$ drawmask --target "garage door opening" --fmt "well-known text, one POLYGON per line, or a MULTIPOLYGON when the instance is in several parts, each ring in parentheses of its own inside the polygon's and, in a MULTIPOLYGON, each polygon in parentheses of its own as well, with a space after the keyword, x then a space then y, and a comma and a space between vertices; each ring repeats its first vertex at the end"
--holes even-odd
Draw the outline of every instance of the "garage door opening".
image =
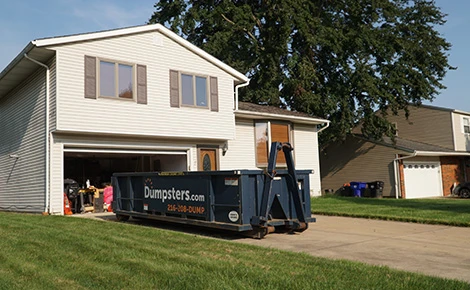
POLYGON ((164 171, 184 171, 188 170, 186 153, 176 154, 172 152, 167 154, 128 153, 107 153, 85 152, 64 152, 64 179, 73 179, 79 184, 81 188, 85 187, 88 179, 90 184, 98 188, 104 187, 106 184, 110 184, 112 174, 119 172, 141 172, 164 171))
POLYGON ((64 192, 67 198, 64 207, 64 214, 75 214, 80 213, 109 211, 112 203, 112 195, 111 178, 114 173, 126 172, 183 171, 187 171, 188 169, 186 152, 129 152, 119 151, 103 152, 103 150, 89 150, 85 151, 81 149, 64 149, 64 192))

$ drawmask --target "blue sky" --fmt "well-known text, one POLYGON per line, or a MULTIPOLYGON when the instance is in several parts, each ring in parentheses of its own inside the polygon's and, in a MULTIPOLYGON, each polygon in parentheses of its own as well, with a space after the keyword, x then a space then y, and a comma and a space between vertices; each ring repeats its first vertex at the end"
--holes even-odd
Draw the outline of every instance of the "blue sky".
MULTIPOLYGON (((145 24, 154 11, 154 0, 43 0, 19 0, 13 1, 1 0, 0 9, 0 36, 2 40, 0 47, 0 72, 26 46, 29 41, 40 38, 94 31, 145 24)), ((470 112, 470 95, 467 91, 467 85, 470 81, 470 59, 468 53, 470 26, 470 17, 466 16, 470 8, 470 1, 464 1, 436 0, 437 6, 441 7, 443 12, 447 14, 447 23, 438 29, 453 46, 450 52, 449 60, 452 66, 459 67, 454 71, 449 71, 443 83, 448 87, 434 100, 433 105, 462 110, 470 112)))

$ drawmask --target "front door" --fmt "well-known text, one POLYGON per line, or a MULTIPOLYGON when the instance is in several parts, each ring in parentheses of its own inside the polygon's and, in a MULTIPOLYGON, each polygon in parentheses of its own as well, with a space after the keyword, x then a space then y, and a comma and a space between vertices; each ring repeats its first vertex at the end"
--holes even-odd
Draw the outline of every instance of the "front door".
POLYGON ((217 149, 200 149, 199 154, 198 166, 200 171, 213 171, 218 169, 217 166, 217 149))

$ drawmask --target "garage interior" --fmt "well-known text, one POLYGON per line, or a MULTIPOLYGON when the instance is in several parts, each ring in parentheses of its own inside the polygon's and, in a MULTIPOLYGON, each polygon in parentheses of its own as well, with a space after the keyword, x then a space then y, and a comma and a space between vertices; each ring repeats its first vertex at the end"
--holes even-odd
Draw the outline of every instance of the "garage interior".
POLYGON ((157 154, 153 153, 117 153, 79 152, 64 152, 64 179, 73 179, 79 184, 80 188, 85 188, 87 180, 91 183, 89 184, 98 188, 102 188, 111 183, 111 177, 113 173, 124 172, 141 172, 164 171, 184 171, 188 170, 187 157, 185 152, 177 152, 161 153, 157 154))

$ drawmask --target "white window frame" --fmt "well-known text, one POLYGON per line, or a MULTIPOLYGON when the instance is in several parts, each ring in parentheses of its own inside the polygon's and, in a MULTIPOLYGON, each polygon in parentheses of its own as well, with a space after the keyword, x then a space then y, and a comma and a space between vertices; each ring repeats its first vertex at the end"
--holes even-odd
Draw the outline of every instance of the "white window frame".
POLYGON ((209 106, 210 100, 210 78, 208 75, 191 73, 182 71, 178 71, 179 77, 179 101, 181 106, 184 107, 190 107, 197 108, 208 109, 211 107, 209 106), (185 75, 192 76, 193 99, 193 103, 192 105, 186 104, 183 103, 183 92, 182 79, 182 75, 185 75), (201 77, 206 79, 206 105, 204 106, 197 105, 196 79, 196 77, 201 77))
POLYGON ((136 64, 130 63, 128 62, 118 61, 110 59, 96 57, 96 63, 97 61, 96 67, 97 73, 96 77, 97 81, 96 83, 97 89, 97 96, 100 98, 104 98, 121 100, 134 101, 136 100, 136 84, 137 80, 136 73, 136 64), (115 89, 114 87, 115 95, 113 96, 101 95, 101 73, 100 71, 101 67, 100 63, 102 62, 114 63, 114 67, 115 89), (125 98, 119 97, 119 65, 123 65, 132 67, 132 98, 125 98))
POLYGON ((466 117, 462 116, 461 118, 462 124, 462 128, 461 126, 462 132, 463 133, 467 135, 470 135, 470 117, 468 116, 466 117), (465 132, 465 127, 468 127, 468 132, 465 132), (465 125, 465 120, 467 121, 467 125, 465 125))

